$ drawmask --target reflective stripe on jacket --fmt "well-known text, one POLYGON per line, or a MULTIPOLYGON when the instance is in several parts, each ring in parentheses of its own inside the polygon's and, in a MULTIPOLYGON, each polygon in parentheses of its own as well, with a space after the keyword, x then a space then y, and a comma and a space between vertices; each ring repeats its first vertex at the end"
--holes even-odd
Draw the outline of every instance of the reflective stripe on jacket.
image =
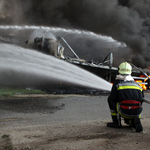
POLYGON ((123 115, 124 113, 124 116, 129 116, 127 115, 131 116, 138 115, 142 112, 143 92, 142 94, 143 91, 142 87, 141 87, 134 81, 119 81, 117 85, 116 83, 116 86, 118 94, 118 101, 120 104, 120 110, 123 115), (126 103, 127 102, 129 103, 126 103))
POLYGON ((141 86, 140 86, 134 81, 118 81, 118 84, 117 82, 116 86, 118 93, 118 102, 120 102, 124 100, 134 100, 138 101, 142 103, 143 101, 143 93, 142 95, 143 90, 141 86))
POLYGON ((134 89, 138 90, 143 91, 142 87, 137 84, 136 82, 132 81, 129 82, 125 81, 121 83, 119 83, 115 86, 117 86, 117 90, 119 90, 130 89, 128 90, 134 89))

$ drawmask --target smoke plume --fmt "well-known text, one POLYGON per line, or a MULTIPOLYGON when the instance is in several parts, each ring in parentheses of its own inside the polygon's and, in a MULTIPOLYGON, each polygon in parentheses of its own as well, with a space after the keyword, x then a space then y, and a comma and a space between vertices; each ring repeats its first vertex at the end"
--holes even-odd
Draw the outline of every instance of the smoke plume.
POLYGON ((104 0, 25 0, 27 1, 19 0, 1 0, 0 5, 0 24, 30 25, 34 25, 51 26, 84 30, 91 31, 97 34, 100 34, 110 36, 119 41, 126 43, 127 46, 131 48, 132 52, 132 57, 131 59, 132 63, 138 63, 138 65, 147 68, 150 64, 149 54, 150 48, 149 44, 150 44, 150 0, 110 0, 112 1, 104 0))

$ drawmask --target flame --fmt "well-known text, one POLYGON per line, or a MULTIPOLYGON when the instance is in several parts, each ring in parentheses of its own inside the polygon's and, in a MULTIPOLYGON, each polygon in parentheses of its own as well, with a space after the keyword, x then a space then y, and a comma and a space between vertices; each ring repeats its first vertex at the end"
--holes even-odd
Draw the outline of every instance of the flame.
MULTIPOLYGON (((144 84, 138 84, 144 89, 142 90, 147 90, 147 86, 144 84)), ((141 80, 136 80, 134 81, 139 83, 140 82, 144 82, 141 80)))
MULTIPOLYGON (((146 79, 141 79, 140 81, 139 79, 137 80, 137 79, 134 79, 135 82, 138 82, 139 85, 143 88, 143 90, 147 90, 150 89, 150 86, 148 87, 147 84, 142 84, 142 83, 148 83, 148 79, 150 80, 150 78, 148 78, 147 76, 144 75, 141 75, 139 77, 142 77, 146 79), (141 84, 140 84, 141 81, 141 84)), ((113 85, 113 83, 111 83, 113 85)), ((150 67, 149 67, 150 70, 150 67)), ((149 76, 150 77, 150 76, 149 76)))
MULTIPOLYGON (((142 80, 135 80, 135 82, 144 82, 144 83, 147 83, 148 80, 148 77, 146 77, 145 75, 140 75, 140 77, 144 77, 144 78, 147 78, 142 81, 142 80)), ((143 90, 147 90, 148 89, 148 87, 146 86, 146 84, 139 84, 143 88, 143 90)), ((149 69, 150 69, 150 66, 149 69)), ((150 76, 149 76, 150 77, 150 76)), ((150 88, 150 87, 149 88, 150 88)))

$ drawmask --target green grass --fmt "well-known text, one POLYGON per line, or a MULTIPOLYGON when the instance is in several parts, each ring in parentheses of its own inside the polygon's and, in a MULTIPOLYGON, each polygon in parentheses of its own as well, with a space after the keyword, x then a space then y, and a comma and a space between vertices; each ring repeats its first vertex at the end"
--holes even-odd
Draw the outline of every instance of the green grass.
POLYGON ((32 89, 31 87, 31 89, 27 88, 23 88, 13 87, 0 87, 0 97, 11 97, 17 94, 45 94, 46 92, 36 89, 32 89))
POLYGON ((10 136, 6 134, 5 133, 2 137, 1 144, 2 147, 0 147, 4 150, 14 150, 14 149, 11 142, 10 136))
POLYGON ((8 139, 9 137, 10 136, 5 134, 3 135, 2 136, 3 139, 8 139))

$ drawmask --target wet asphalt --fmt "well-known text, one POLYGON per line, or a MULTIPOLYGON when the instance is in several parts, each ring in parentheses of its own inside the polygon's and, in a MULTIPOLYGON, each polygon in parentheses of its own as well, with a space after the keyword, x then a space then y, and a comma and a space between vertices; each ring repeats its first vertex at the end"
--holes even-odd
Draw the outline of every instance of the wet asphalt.
MULTIPOLYGON (((83 96, 77 95, 79 96, 72 96, 60 98, 35 98, 13 99, 0 99, 0 129, 2 129, 7 127, 11 128, 12 127, 17 127, 35 125, 44 125, 73 122, 91 121, 98 120, 102 120, 109 121, 111 120, 110 113, 107 102, 107 97, 109 96, 83 96)), ((143 105, 143 110, 142 117, 150 116, 150 105, 145 103, 143 105)), ((150 94, 146 94, 145 97, 150 100, 150 94)))

